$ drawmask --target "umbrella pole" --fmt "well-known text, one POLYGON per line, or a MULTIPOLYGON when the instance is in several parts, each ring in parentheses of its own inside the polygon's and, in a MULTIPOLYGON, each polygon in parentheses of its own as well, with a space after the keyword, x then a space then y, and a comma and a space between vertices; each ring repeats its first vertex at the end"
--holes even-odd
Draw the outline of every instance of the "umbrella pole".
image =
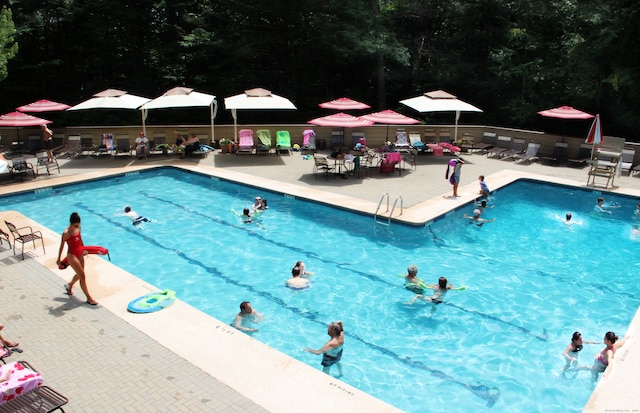
POLYGON ((234 136, 232 140, 233 141, 235 141, 235 137, 237 136, 237 109, 232 109, 231 112, 232 112, 232 116, 234 120, 234 136))
POLYGON ((457 143, 458 139, 457 140, 458 134, 457 136, 458 130, 458 123, 461 111, 456 111, 455 123, 454 134, 454 143, 457 143))
POLYGON ((144 136, 147 136, 146 129, 146 119, 147 111, 146 109, 142 109, 141 111, 142 121, 143 132, 144 136))

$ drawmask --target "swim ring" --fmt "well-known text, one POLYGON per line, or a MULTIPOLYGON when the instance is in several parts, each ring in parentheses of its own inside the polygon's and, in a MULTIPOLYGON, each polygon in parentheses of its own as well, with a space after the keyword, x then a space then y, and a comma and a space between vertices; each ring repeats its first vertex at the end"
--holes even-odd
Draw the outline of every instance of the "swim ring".
POLYGON ((132 300, 127 307, 128 311, 135 313, 147 313, 159 311, 171 305, 175 302, 175 291, 166 289, 162 291, 150 293, 132 300))

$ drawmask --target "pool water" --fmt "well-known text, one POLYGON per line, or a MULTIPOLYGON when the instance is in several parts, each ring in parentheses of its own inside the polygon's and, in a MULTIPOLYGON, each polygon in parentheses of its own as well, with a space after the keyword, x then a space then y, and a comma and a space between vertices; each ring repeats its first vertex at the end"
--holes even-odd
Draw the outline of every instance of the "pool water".
MULTIPOLYGON (((304 347, 320 348, 328 339, 325 325, 340 318, 346 327, 342 380, 408 412, 448 410, 454 412, 581 411, 594 387, 589 371, 563 373, 563 352, 574 330, 581 330, 586 340, 600 341, 609 329, 622 336, 640 303, 639 262, 629 259, 640 254, 640 242, 631 234, 637 200, 606 194, 607 202, 617 203, 611 215, 592 212, 599 193, 520 180, 493 195, 493 207, 482 214, 497 221, 477 227, 461 217, 474 209, 470 205, 419 229, 392 224, 390 231, 374 227, 373 218, 170 168, 0 198, 0 210, 14 209, 61 233, 72 210, 81 213, 85 244, 107 246, 113 263, 162 289, 174 289, 180 299, 220 320, 231 323, 241 301, 247 300, 266 317, 253 337, 320 370, 321 357, 302 351, 304 347), (466 285, 468 290, 447 292, 445 302, 435 307, 422 301, 405 305, 414 295, 404 289, 400 276, 412 262, 419 267, 419 276, 431 284, 443 275, 456 285, 466 285), (283 286, 297 260, 304 260, 309 271, 315 272, 310 290, 294 291, 283 286), (244 224, 233 212, 249 206, 256 194, 268 199, 270 208, 253 224, 244 224), (153 221, 137 228, 121 214, 125 203, 153 221), (558 218, 569 210, 582 225, 567 226, 558 218)), ((584 345, 579 364, 592 365, 593 355, 604 345, 584 345)))

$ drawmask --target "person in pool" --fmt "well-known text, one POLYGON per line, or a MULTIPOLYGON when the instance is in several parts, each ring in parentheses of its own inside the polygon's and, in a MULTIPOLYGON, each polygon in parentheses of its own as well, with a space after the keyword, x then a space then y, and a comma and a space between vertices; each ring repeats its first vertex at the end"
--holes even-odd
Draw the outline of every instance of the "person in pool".
POLYGON ((307 271, 305 265, 303 261, 297 261, 293 268, 298 267, 300 272, 300 277, 307 278, 314 275, 314 273, 307 271))
POLYGON ((563 354, 566 360, 566 364, 563 370, 567 370, 571 365, 577 363, 578 359, 578 354, 583 348, 583 344, 598 344, 598 342, 593 341, 589 341, 583 340, 582 335, 579 331, 573 333, 570 343, 564 351, 563 354))
POLYGON ((419 295, 424 293, 424 286, 426 285, 423 280, 417 277, 418 267, 414 264, 410 264, 407 269, 407 273, 404 278, 405 280, 404 288, 414 293, 419 295))
POLYGON ((606 204, 604 197, 599 197, 597 200, 596 207, 595 205, 594 210, 599 212, 604 213, 612 214, 611 208, 617 208, 620 206, 618 205, 606 204))
POLYGON ((125 206, 124 211, 124 216, 125 216, 129 217, 132 221, 132 225, 137 226, 144 222, 151 222, 148 218, 140 215, 136 212, 132 210, 130 206, 125 206))
POLYGON ((434 293, 430 296, 423 294, 418 294, 410 301, 405 304, 412 305, 416 300, 420 298, 433 304, 432 312, 435 311, 435 305, 442 303, 445 295, 449 290, 456 289, 445 277, 440 277, 437 284, 427 284, 426 287, 433 289, 434 293))
POLYGON ((253 205, 252 206, 253 211, 263 211, 267 209, 268 209, 267 202, 267 200, 257 196, 253 205))
POLYGON ((309 287, 309 279, 300 277, 300 267, 294 267, 291 272, 293 276, 286 281, 286 286, 292 289, 305 289, 309 287))
POLYGON ((600 352, 595 354, 594 364, 591 368, 594 380, 596 380, 599 373, 604 372, 603 378, 608 376, 611 370, 609 367, 614 357, 617 350, 622 347, 628 338, 628 335, 619 340, 618 336, 613 332, 610 331, 605 334, 603 342, 604 342, 605 346, 600 352))
POLYGON ((488 205, 486 199, 482 199, 479 203, 476 198, 474 205, 475 206, 482 212, 480 213, 484 212, 485 209, 494 207, 494 205, 488 205))
POLYGON ((244 223, 251 223, 253 214, 250 212, 249 208, 244 208, 243 211, 242 219, 244 223))
POLYGON ((582 221, 578 221, 572 220, 572 214, 568 211, 565 216, 565 218, 563 218, 556 214, 555 216, 558 220, 562 221, 565 225, 569 226, 576 225, 582 225, 582 221))
POLYGON ((477 227, 481 227, 485 223, 487 223, 495 221, 495 218, 493 218, 488 220, 483 218, 481 218, 481 210, 479 209, 474 209, 473 213, 473 217, 466 214, 464 214, 464 218, 469 220, 469 223, 475 223, 477 227))
POLYGON ((263 315, 256 311, 252 307, 248 301, 243 301, 240 305, 240 312, 236 316, 232 326, 239 330, 249 332, 257 332, 258 329, 251 327, 247 327, 252 323, 258 323, 263 319, 263 315))
POLYGON ((322 364, 324 373, 329 374, 332 365, 337 365, 339 377, 342 376, 342 367, 340 362, 343 353, 344 337, 344 330, 342 321, 338 320, 329 324, 327 333, 331 337, 330 340, 325 343, 323 347, 317 350, 314 350, 310 348, 304 348, 304 351, 310 352, 317 355, 323 354, 322 364))
POLYGON ((478 178, 479 183, 480 187, 479 194, 482 196, 489 197, 490 193, 490 191, 487 184, 486 184, 484 175, 480 175, 478 178))

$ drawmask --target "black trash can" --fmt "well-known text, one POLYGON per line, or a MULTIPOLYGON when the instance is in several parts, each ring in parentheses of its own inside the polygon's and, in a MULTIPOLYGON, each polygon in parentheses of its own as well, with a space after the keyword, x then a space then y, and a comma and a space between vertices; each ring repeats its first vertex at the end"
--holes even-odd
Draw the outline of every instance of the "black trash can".
POLYGON ((318 139, 317 142, 317 149, 320 150, 325 150, 326 148, 326 139, 318 139))

